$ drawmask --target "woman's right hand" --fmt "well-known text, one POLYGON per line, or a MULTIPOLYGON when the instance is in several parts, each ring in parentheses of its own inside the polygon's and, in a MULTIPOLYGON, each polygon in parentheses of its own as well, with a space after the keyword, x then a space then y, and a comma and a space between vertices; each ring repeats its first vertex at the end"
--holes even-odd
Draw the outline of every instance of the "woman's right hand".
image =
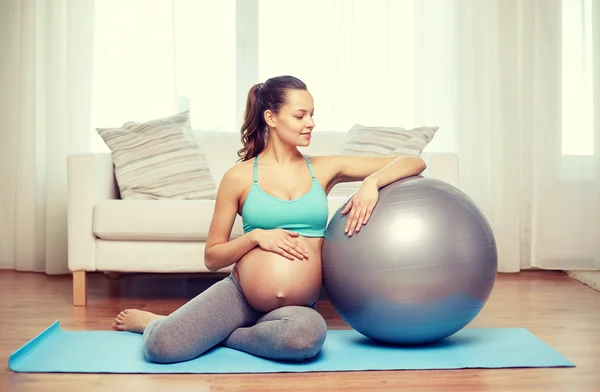
POLYGON ((273 229, 269 230, 257 229, 255 236, 257 242, 260 248, 264 250, 276 253, 291 260, 308 258, 308 250, 303 248, 295 239, 300 235, 298 233, 282 229, 273 229))

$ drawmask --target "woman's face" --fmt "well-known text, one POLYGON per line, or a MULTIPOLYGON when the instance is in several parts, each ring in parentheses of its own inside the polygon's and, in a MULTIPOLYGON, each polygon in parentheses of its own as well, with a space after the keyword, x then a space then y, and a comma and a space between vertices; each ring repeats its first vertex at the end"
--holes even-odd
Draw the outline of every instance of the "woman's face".
POLYGON ((287 101, 280 109, 278 113, 274 114, 269 111, 265 114, 265 120, 271 129, 283 143, 296 146, 307 146, 310 144, 311 134, 315 125, 313 120, 314 110, 314 104, 312 96, 308 91, 302 90, 290 90, 288 93, 287 101))

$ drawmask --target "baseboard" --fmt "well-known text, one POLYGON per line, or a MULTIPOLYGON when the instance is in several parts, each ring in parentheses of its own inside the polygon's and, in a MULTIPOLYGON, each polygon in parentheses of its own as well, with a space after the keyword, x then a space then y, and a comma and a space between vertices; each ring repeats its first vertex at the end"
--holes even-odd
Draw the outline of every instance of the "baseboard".
POLYGON ((566 271, 568 275, 586 285, 594 289, 595 290, 600 291, 600 271, 566 271))

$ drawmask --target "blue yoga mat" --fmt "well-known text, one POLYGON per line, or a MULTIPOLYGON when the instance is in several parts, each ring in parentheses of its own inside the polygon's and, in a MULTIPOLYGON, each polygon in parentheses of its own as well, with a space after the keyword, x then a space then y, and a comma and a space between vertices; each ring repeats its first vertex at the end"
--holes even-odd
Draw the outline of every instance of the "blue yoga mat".
POLYGON ((526 329, 467 328, 437 344, 412 348, 386 345, 374 342, 353 330, 329 330, 325 343, 319 355, 313 359, 298 363, 275 361, 262 358, 221 346, 217 346, 196 359, 174 364, 162 364, 150 363, 144 358, 142 350, 142 335, 134 333, 113 331, 65 331, 57 321, 9 357, 9 368, 16 372, 117 373, 259 373, 394 370, 480 368, 541 367, 574 367, 575 365, 526 329))

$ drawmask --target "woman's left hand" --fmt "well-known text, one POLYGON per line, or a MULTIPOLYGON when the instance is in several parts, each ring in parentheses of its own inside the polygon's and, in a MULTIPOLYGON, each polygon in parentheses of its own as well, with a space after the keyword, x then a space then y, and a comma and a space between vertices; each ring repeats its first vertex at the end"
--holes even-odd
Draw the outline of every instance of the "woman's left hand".
POLYGON ((355 232, 359 232, 363 225, 367 223, 378 200, 379 195, 379 191, 376 185, 371 182, 363 182, 359 190, 355 193, 341 212, 342 216, 348 214, 346 222, 345 231, 351 237, 355 232))

